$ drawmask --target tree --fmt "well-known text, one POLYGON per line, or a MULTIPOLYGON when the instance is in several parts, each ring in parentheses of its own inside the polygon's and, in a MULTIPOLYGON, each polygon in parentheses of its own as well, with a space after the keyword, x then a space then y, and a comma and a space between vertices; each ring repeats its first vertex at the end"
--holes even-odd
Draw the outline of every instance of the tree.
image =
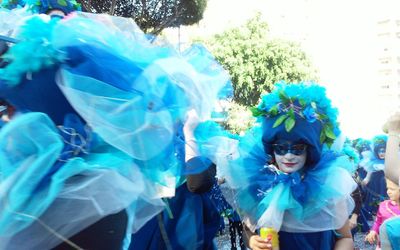
POLYGON ((254 125, 256 119, 252 116, 252 114, 248 108, 244 106, 234 102, 232 102, 228 111, 228 115, 222 125, 223 125, 225 129, 229 130, 231 133, 240 135, 250 128, 254 125))
POLYGON ((207 0, 101 0, 97 1, 91 0, 80 0, 81 3, 85 11, 96 13, 109 13, 107 14, 128 17, 132 17, 141 29, 146 33, 150 33, 154 35, 160 34, 163 29, 170 27, 178 27, 181 25, 191 25, 197 23, 203 18, 203 14, 207 5, 207 0))
POLYGON ((216 58, 229 72, 231 76, 234 89, 234 101, 245 106, 252 106, 257 103, 262 93, 270 91, 274 83, 283 80, 290 82, 294 82, 310 80, 317 80, 316 73, 306 55, 296 43, 283 40, 269 38, 268 33, 268 25, 260 20, 260 13, 244 25, 238 28, 234 28, 227 30, 221 34, 217 34, 205 42, 207 46, 216 58))

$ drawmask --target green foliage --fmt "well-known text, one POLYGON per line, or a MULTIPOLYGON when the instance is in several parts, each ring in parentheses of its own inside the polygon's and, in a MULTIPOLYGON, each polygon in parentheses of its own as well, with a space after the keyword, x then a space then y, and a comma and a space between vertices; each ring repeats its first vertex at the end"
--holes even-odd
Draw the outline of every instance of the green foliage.
POLYGON ((246 107, 242 105, 236 103, 232 103, 231 106, 228 111, 228 116, 226 122, 223 124, 226 129, 235 134, 241 134, 251 127, 255 122, 255 118, 253 118, 251 111, 246 107))
POLYGON ((81 0, 82 5, 86 11, 96 13, 108 13, 112 15, 127 17, 132 17, 141 29, 146 33, 150 33, 156 35, 160 34, 163 29, 170 27, 178 27, 181 25, 191 25, 197 23, 203 18, 203 14, 207 5, 207 0, 165 0, 161 1, 157 0, 101 0, 97 1, 85 0, 81 0))
MULTIPOLYGON (((316 76, 316 72, 312 67, 310 61, 297 43, 276 39, 271 39, 269 36, 268 24, 260 20, 260 15, 258 15, 250 20, 244 25, 240 27, 227 30, 221 34, 217 34, 205 42, 207 46, 220 63, 228 70, 232 78, 234 89, 234 100, 242 105, 251 106, 255 105, 258 101, 262 93, 269 92, 275 82, 283 80, 287 82, 296 82, 310 80, 318 80, 316 76)), ((290 126, 292 122, 288 122, 290 126)))

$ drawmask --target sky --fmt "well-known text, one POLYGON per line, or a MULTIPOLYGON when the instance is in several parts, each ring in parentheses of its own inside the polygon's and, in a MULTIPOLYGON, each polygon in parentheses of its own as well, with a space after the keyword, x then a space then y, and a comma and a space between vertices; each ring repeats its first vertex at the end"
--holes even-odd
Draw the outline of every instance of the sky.
POLYGON ((369 138, 382 132, 381 128, 387 117, 396 110, 385 110, 381 104, 377 95, 378 87, 376 83, 377 73, 377 53, 379 46, 375 40, 377 36, 376 25, 379 19, 391 10, 400 9, 399 3, 393 0, 291 0, 209 0, 207 9, 199 26, 204 28, 209 34, 218 33, 229 27, 241 25, 258 11, 262 13, 264 20, 268 22, 271 34, 275 36, 301 42, 304 49, 319 72, 320 84, 326 87, 328 96, 339 110, 339 120, 343 133, 352 139, 360 137, 369 138), (397 4, 397 8, 392 7, 397 4))

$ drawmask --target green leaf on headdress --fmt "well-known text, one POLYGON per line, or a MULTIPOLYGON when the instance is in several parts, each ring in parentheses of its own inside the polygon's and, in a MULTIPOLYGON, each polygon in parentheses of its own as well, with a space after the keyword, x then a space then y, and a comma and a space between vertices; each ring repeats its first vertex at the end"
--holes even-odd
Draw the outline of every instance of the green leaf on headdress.
POLYGON ((290 109, 289 109, 288 113, 289 117, 293 119, 294 121, 295 117, 295 116, 293 108, 292 108, 290 109))
POLYGON ((305 100, 301 99, 297 100, 299 101, 299 103, 302 107, 306 106, 306 104, 305 100))
POLYGON ((279 91, 279 97, 282 101, 283 103, 287 103, 290 99, 285 93, 284 91, 279 91))
POLYGON ((321 131, 320 138, 320 142, 321 144, 324 143, 325 139, 326 139, 326 135, 325 135, 324 131, 321 131))
POLYGON ((333 131, 330 127, 325 127, 324 130, 324 132, 326 136, 327 137, 334 140, 335 138, 336 140, 336 136, 333 131))
POLYGON ((283 122, 287 117, 288 119, 288 114, 284 114, 280 116, 279 116, 277 120, 274 122, 273 127, 274 128, 278 126, 283 123, 283 122))
POLYGON ((268 113, 272 116, 276 116, 278 113, 279 112, 278 107, 279 106, 275 105, 273 107, 269 109, 268 113))
POLYGON ((320 113, 317 113, 320 120, 327 120, 328 118, 328 116, 324 114, 320 113))
POLYGON ((290 117, 286 119, 285 124, 285 128, 287 132, 290 132, 293 128, 295 124, 295 119, 294 119, 291 117, 290 117))
POLYGON ((62 6, 67 6, 67 2, 64 0, 58 0, 57 3, 62 6))
POLYGON ((250 111, 251 111, 253 116, 256 117, 265 115, 267 113, 263 110, 261 110, 256 107, 250 107, 250 111))

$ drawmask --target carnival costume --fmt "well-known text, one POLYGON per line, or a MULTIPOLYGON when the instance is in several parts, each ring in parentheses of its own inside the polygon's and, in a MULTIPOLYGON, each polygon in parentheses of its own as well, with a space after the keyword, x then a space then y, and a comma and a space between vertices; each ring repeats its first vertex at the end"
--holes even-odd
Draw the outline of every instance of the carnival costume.
POLYGON ((186 168, 184 161, 184 139, 182 128, 188 110, 194 109, 202 120, 208 119, 215 101, 230 89, 229 77, 203 46, 193 46, 182 55, 170 47, 151 44, 132 20, 104 15, 85 14, 77 12, 65 19, 53 18, 43 15, 33 15, 25 19, 22 26, 14 26, 6 20, 15 20, 19 16, 29 16, 19 11, 7 11, 2 9, 0 13, 4 35, 14 34, 17 41, 4 56, 8 64, 0 70, 0 97, 12 104, 21 113, 0 130, 0 249, 40 249, 51 248, 62 242, 74 245, 67 239, 103 218, 126 211, 127 215, 122 214, 127 234, 136 231, 166 206, 160 198, 173 196, 176 188, 185 182, 185 175, 201 172, 210 165, 200 164, 186 168))
MULTIPOLYGON (((328 149, 340 132, 336 121, 337 110, 332 107, 330 101, 326 96, 324 88, 312 83, 288 84, 282 82, 276 84, 272 92, 263 96, 261 101, 257 108, 253 109, 253 114, 259 118, 259 123, 239 139, 238 146, 227 155, 223 156, 223 150, 214 156, 221 175, 225 177, 228 185, 236 191, 236 207, 247 226, 253 231, 265 227, 272 228, 279 232, 280 249, 333 249, 334 240, 334 230, 341 228, 347 220, 354 206, 351 195, 356 186, 351 176, 344 166, 339 166, 343 160, 338 154, 328 149), (284 173, 271 164, 273 152, 270 145, 278 139, 300 142, 308 145, 306 163, 302 170, 290 174, 284 173)), ((234 149, 234 142, 230 138, 229 142, 234 149)), ((205 149, 205 154, 213 151, 205 149)))
POLYGON ((387 199, 388 199, 387 193, 386 182, 384 171, 384 157, 383 159, 379 157, 379 153, 384 153, 386 149, 387 136, 383 135, 378 135, 380 136, 375 136, 372 140, 372 151, 366 151, 362 152, 363 157, 360 163, 360 167, 361 167, 365 170, 366 174, 365 180, 368 179, 368 183, 363 187, 364 195, 363 209, 368 220, 372 220, 377 212, 379 203, 387 199))

